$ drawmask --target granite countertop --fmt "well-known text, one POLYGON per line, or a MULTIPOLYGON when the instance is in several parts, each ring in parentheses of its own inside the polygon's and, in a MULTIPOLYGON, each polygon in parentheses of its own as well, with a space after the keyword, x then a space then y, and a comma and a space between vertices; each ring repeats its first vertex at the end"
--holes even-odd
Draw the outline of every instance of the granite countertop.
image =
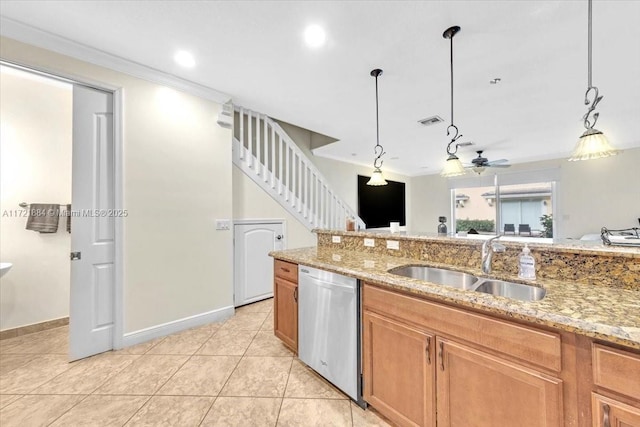
MULTIPOLYGON (((572 253, 584 255, 602 255, 627 257, 640 259, 640 246, 628 246, 606 245, 599 241, 587 241, 572 239, 523 238, 516 235, 504 235, 500 237, 501 242, 527 243, 530 248, 534 249, 558 252, 572 253)), ((318 229, 312 231, 317 234, 323 234, 377 238, 387 238, 391 240, 405 240, 431 242, 442 242, 453 243, 457 245, 467 245, 476 246, 494 235, 478 235, 456 236, 452 235, 442 236, 432 233, 409 232, 405 231, 392 233, 386 230, 367 230, 353 231, 318 229)))
MULTIPOLYGON (((525 302, 472 291, 467 291, 391 274, 386 271, 392 268, 405 265, 426 265, 451 269, 471 273, 479 277, 487 277, 478 270, 454 268, 446 265, 423 262, 419 260, 353 251, 336 250, 314 247, 270 252, 271 257, 322 269, 361 279, 370 283, 461 306, 572 332, 640 350, 640 289, 622 289, 564 281, 541 280, 530 283, 547 289, 545 299, 533 302, 525 302)), ((499 279, 520 282, 509 277, 495 277, 499 279)))

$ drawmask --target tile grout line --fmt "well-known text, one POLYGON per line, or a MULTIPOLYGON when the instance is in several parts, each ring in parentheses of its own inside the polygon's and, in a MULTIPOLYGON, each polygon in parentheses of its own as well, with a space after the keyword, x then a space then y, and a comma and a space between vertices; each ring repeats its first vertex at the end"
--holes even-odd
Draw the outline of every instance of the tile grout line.
POLYGON ((56 421, 62 417, 74 408, 87 399, 90 395, 91 394, 87 394, 81 399, 57 417, 54 420, 47 424, 47 426, 49 426, 56 422, 56 421))
MULTIPOLYGON (((203 342, 199 348, 193 353, 183 362, 169 378, 165 381, 150 395, 148 395, 148 399, 131 415, 123 425, 124 426, 132 420, 150 401, 154 397, 158 396, 157 394, 180 370, 191 360, 194 355, 215 333, 216 332, 212 332, 203 342)), ((149 348, 142 356, 148 355, 149 356, 167 356, 169 355, 148 354, 148 352, 165 340, 168 337, 175 334, 173 334, 166 336, 155 345, 149 348)), ((173 354, 172 356, 186 356, 184 355, 179 355, 173 354)), ((180 332, 186 332, 185 330, 180 332)))
MULTIPOLYGON (((251 341, 248 345, 243 354, 239 358, 234 368, 226 379, 224 383, 221 387, 217 395, 203 418, 199 424, 200 427, 204 421, 207 417, 213 406, 220 396, 225 387, 237 369, 238 366, 244 357, 248 349, 257 335, 257 332, 253 337, 251 341)), ((222 329, 222 325, 218 330, 222 329)), ((226 323, 226 321, 222 324, 226 323)))
MULTIPOLYGON (((97 394, 97 391, 112 379, 124 371, 143 356, 161 356, 165 354, 148 354, 155 348, 164 342, 170 335, 164 337, 139 354, 121 354, 133 359, 98 383, 92 390, 85 393, 53 393, 31 394, 37 389, 72 371, 81 369, 78 365, 68 367, 58 374, 31 389, 25 393, 11 393, 19 395, 17 399, 4 407, 4 409, 20 401, 26 396, 82 396, 79 400, 50 422, 48 426, 54 423, 87 400, 91 396, 134 396, 146 398, 140 407, 126 420, 125 424, 130 422, 149 402, 153 397, 158 396, 158 392, 188 363, 193 359, 209 340, 218 334, 226 321, 213 331, 209 333, 196 350, 190 354, 169 354, 165 356, 188 356, 184 362, 178 366, 176 370, 168 379, 158 386, 152 394, 125 394, 121 393, 111 394, 97 394)), ((248 358, 248 350, 255 341, 259 333, 267 331, 263 329, 271 314, 273 316, 273 307, 267 311, 248 312, 247 315, 261 315, 265 316, 258 329, 249 329, 253 334, 252 338, 218 392, 216 396, 206 395, 175 395, 181 397, 191 397, 214 398, 198 425, 201 425, 209 414, 218 398, 243 359, 248 358)), ((5 375, 27 365, 37 358, 45 356, 55 356, 68 355, 64 353, 49 352, 48 350, 55 350, 55 345, 51 344, 43 353, 15 353, 22 356, 28 356, 30 359, 8 371, 5 375)), ((287 386, 293 363, 293 356, 282 356, 291 358, 285 391, 287 386)), ((238 355, 221 355, 227 357, 238 357, 238 355)), ((237 396, 241 397, 253 397, 258 398, 262 396, 237 396)), ((13 355, 14 353, 3 353, 0 357, 4 355, 13 355)), ((219 355, 201 355, 205 356, 221 356, 219 355)), ((16 343, 16 347, 24 343, 16 343)), ((281 409, 283 397, 282 396, 280 405, 281 409)), ((273 398, 273 396, 264 396, 265 397, 273 398)), ((113 354, 118 350, 112 350, 113 354)), ((240 331, 247 329, 236 329, 240 331)))
POLYGON ((278 409, 278 413, 276 418, 276 422, 275 427, 278 424, 285 396, 291 374, 292 369, 293 365, 293 361, 295 356, 293 356, 292 355, 291 362, 288 374, 287 379, 283 393, 280 405, 278 409))

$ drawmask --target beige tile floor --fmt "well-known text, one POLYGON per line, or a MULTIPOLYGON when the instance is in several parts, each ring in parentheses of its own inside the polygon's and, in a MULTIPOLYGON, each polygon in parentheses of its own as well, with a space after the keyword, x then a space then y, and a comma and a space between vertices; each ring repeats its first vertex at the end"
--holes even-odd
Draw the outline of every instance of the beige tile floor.
POLYGON ((62 426, 232 426, 249 427, 272 426, 388 426, 373 410, 363 410, 354 404, 343 394, 299 361, 273 334, 272 299, 239 308, 233 317, 224 322, 203 326, 118 351, 113 351, 72 363, 67 363, 68 326, 0 341, 0 423, 1 427, 62 426))

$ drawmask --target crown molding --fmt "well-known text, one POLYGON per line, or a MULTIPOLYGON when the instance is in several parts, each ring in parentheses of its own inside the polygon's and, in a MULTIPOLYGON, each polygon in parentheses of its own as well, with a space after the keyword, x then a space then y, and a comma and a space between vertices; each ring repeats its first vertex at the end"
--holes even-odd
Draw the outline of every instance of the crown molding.
POLYGON ((222 104, 231 100, 231 96, 227 94, 208 87, 120 57, 45 31, 0 15, 0 35, 12 39, 61 54, 96 65, 120 72, 158 84, 171 87, 191 94, 206 99, 222 104))

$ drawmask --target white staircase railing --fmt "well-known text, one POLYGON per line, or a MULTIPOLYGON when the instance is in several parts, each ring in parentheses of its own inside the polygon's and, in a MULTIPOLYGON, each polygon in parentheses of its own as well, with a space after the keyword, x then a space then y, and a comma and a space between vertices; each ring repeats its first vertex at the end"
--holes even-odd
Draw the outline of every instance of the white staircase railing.
POLYGON ((241 107, 235 107, 233 149, 233 162, 247 175, 309 229, 317 228, 330 229, 344 229, 348 217, 354 217, 356 229, 365 229, 365 224, 357 215, 331 188, 328 182, 278 123, 267 116, 241 107))

